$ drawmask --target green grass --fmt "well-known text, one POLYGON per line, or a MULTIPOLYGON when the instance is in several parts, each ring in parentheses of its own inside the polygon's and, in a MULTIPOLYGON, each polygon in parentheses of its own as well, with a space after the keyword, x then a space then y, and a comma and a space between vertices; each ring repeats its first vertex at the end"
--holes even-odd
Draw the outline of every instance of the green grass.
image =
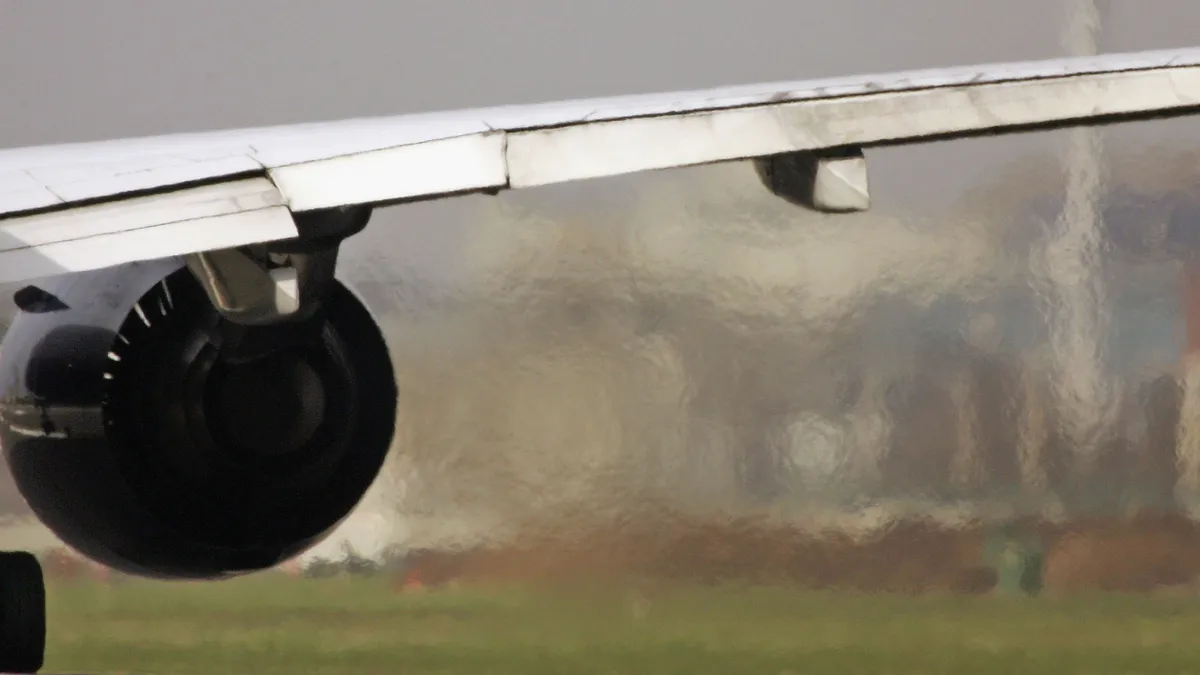
POLYGON ((1200 673, 1200 600, 1182 597, 1122 596, 1025 599, 875 596, 757 587, 679 587, 656 590, 642 613, 628 591, 596 588, 537 592, 512 588, 397 595, 383 581, 355 579, 299 580, 263 575, 226 582, 187 584, 133 582, 110 588, 85 583, 50 587, 50 636, 46 672, 255 674, 492 673, 698 674, 805 673, 998 673, 1200 673))

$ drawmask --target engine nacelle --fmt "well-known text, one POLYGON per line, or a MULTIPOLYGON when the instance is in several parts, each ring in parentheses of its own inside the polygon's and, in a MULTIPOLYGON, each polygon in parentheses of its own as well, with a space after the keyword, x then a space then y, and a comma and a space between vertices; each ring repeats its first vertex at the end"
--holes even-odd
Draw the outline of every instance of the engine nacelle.
POLYGON ((394 431, 398 399, 394 371, 383 335, 367 308, 349 289, 335 281, 326 292, 319 313, 300 322, 258 327, 234 326, 220 316, 182 261, 171 259, 83 273, 39 285, 47 294, 29 292, 0 349, 0 443, 18 488, 36 515, 70 547, 113 569, 148 577, 188 579, 216 578, 268 568, 305 551, 327 535, 354 509, 382 468, 394 431))

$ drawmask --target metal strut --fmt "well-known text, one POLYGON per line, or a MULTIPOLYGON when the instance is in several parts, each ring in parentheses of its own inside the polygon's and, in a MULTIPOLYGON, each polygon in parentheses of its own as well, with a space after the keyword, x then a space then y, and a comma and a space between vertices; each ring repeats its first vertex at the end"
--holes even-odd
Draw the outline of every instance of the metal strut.
POLYGON ((215 309, 229 321, 239 325, 256 326, 303 320, 314 314, 334 277, 341 241, 364 228, 370 216, 370 208, 340 208, 293 215, 301 235, 296 239, 259 245, 199 252, 185 256, 186 266, 201 284, 215 309))

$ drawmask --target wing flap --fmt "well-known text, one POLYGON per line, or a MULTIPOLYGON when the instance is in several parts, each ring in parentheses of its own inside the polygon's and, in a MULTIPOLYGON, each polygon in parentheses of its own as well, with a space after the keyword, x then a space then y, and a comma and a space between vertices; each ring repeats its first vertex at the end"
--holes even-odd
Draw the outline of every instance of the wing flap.
POLYGON ((292 238, 298 235, 292 216, 277 188, 266 178, 254 178, 72 209, 0 221, 0 283, 50 276, 202 251, 292 238))
POLYGON ((932 137, 991 134, 1034 126, 1059 125, 1108 116, 1160 116, 1195 111, 1200 104, 1200 67, 1127 72, 884 93, 575 125, 509 134, 508 144, 509 187, 516 188, 783 153, 837 147, 912 142, 932 137))
POLYGON ((501 133, 487 133, 402 146, 272 169, 268 174, 285 197, 291 209, 298 212, 354 204, 377 204, 428 196, 468 191, 497 190, 506 186, 505 136, 501 133))

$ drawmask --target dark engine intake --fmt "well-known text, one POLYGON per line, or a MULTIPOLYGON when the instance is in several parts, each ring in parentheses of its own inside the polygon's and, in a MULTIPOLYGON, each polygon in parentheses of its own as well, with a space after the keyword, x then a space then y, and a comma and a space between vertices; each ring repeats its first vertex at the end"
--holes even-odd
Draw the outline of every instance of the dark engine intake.
POLYGON ((305 551, 329 533, 358 503, 383 466, 394 430, 398 388, 382 332, 362 302, 340 282, 331 285, 318 313, 302 321, 266 327, 233 327, 214 310, 199 283, 177 259, 77 274, 24 290, 19 314, 0 347, 0 443, 18 488, 36 515, 68 545, 113 569, 149 577, 191 579, 213 578, 265 569, 305 551))

